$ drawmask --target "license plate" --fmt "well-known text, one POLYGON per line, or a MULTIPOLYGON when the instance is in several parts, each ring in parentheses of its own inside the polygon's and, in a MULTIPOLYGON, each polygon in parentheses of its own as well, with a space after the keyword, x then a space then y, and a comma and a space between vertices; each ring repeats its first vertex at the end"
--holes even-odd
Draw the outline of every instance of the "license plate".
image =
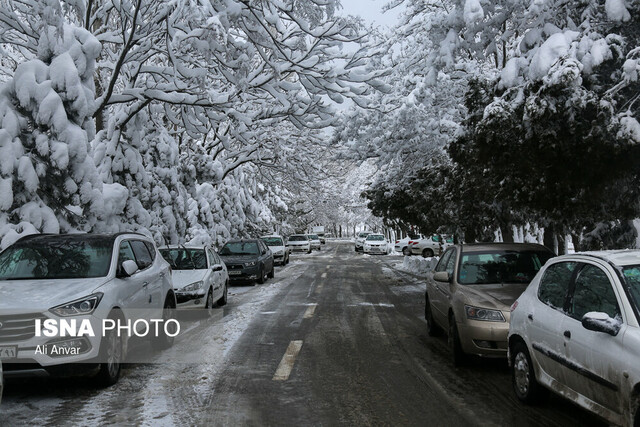
POLYGON ((4 360, 16 358, 17 356, 17 347, 15 346, 7 346, 3 347, 0 347, 0 360, 4 360))
POLYGON ((240 271, 228 271, 228 273, 230 276, 233 275, 241 275, 242 272, 240 271))

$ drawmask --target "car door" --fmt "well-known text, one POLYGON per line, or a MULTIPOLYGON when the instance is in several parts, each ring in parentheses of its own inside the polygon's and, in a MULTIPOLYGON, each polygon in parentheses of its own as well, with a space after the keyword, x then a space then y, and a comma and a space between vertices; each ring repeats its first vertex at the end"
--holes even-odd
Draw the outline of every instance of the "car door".
POLYGON ((149 251, 144 241, 132 239, 130 243, 136 258, 136 261, 140 270, 138 274, 142 279, 142 283, 145 293, 146 307, 147 315, 149 319, 162 317, 162 310, 164 303, 162 292, 163 288, 163 281, 161 276, 161 272, 158 265, 154 265, 154 260, 152 255, 149 251))
MULTIPOLYGON (((436 281, 432 276, 431 285, 432 283, 432 292, 429 293, 433 310, 432 313, 436 322, 445 327, 448 325, 448 306, 449 302, 448 298, 449 292, 449 283, 436 281)), ((456 248, 451 248, 445 253, 436 266, 434 272, 439 272, 450 271, 448 266, 455 264, 456 254, 456 248)), ((453 272, 450 273, 452 278, 453 272)))
POLYGON ((615 279, 612 273, 596 264, 583 263, 576 277, 570 293, 567 314, 562 324, 562 337, 565 343, 566 369, 566 385, 580 394, 617 413, 622 413, 622 403, 620 387, 623 381, 621 367, 624 366, 621 359, 626 352, 623 344, 624 324, 618 296, 613 285, 615 279), (583 315, 590 312, 600 312, 620 321, 623 327, 616 336, 586 329, 582 324, 583 315))
POLYGON ((564 365, 563 361, 565 353, 564 342, 562 335, 562 324, 567 316, 564 312, 570 287, 578 266, 578 262, 572 261, 560 262, 550 265, 545 271, 538 287, 537 297, 538 301, 528 308, 526 323, 533 354, 544 374, 554 380, 565 383, 564 365))
POLYGON ((270 250, 266 245, 264 242, 260 241, 258 243, 260 248, 263 259, 263 260, 265 267, 265 271, 270 272, 271 272, 274 267, 274 262, 273 255, 270 250))
MULTIPOLYGON (((146 308, 147 303, 146 292, 144 285, 144 275, 139 271, 128 277, 120 277, 116 279, 118 296, 123 312, 128 319, 137 319, 142 311, 146 308)), ((121 268, 123 262, 129 260, 136 261, 135 255, 129 241, 125 240, 119 243, 117 267, 119 277, 121 268)))
POLYGON ((222 261, 218 259, 217 255, 209 248, 206 248, 206 250, 208 261, 208 270, 206 274, 205 283, 211 283, 215 300, 219 299, 222 295, 224 282, 221 275, 222 270, 215 270, 215 267, 221 265, 222 261))

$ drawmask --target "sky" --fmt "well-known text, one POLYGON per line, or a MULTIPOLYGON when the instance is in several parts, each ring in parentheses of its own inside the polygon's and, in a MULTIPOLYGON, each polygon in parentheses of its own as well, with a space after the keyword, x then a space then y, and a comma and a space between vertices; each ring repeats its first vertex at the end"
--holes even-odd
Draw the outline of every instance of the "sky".
POLYGON ((366 22, 383 26, 390 27, 396 23, 400 8, 396 8, 383 14, 381 9, 390 0, 342 0, 342 14, 361 16, 366 22))

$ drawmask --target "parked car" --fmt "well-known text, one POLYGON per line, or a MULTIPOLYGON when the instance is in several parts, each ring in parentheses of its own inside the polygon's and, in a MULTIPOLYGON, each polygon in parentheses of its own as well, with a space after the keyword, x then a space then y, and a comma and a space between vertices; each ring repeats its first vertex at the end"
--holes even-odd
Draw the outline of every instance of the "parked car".
MULTIPOLYGON (((109 330, 103 335, 103 320, 110 319, 114 322, 169 320, 176 305, 169 265, 158 253, 153 241, 144 235, 132 233, 109 235, 73 234, 63 235, 34 235, 23 237, 0 254, 0 357, 4 364, 5 376, 74 374, 96 372, 100 384, 109 385, 118 382, 122 362, 126 356, 128 334, 109 330), (81 336, 49 336, 37 333, 35 325, 46 322, 88 324, 95 333, 81 336), (55 354, 53 350, 66 349, 55 354)), ((150 334, 153 346, 161 348, 171 346, 174 338, 162 333, 157 336, 150 334)))
POLYGON ((455 365, 463 364, 468 354, 484 356, 507 357, 507 338, 509 327, 509 317, 511 304, 517 299, 548 259, 554 256, 553 252, 541 245, 518 243, 487 243, 479 244, 453 245, 443 254, 433 272, 427 275, 425 315, 429 335, 436 335, 443 330, 448 331, 448 341, 455 365))
POLYGON ((291 252, 302 252, 311 253, 312 249, 311 248, 311 242, 306 234, 295 234, 297 235, 292 235, 288 238, 287 242, 287 246, 291 252))
POLYGON ((221 307, 227 304, 229 278, 226 267, 215 251, 209 246, 180 246, 176 247, 164 247, 159 249, 160 253, 172 268, 172 278, 177 301, 177 308, 182 309, 206 309, 208 315, 213 314, 212 309, 216 306, 221 307))
POLYGON ((528 403, 537 401, 548 389, 593 412, 613 424, 632 427, 640 425, 640 326, 640 250, 625 250, 564 255, 549 261, 511 308, 511 323, 509 335, 509 350, 513 387, 516 395, 522 401, 528 403))
POLYGON ((428 257, 439 256, 442 252, 443 245, 442 240, 440 236, 435 234, 428 237, 416 240, 414 240, 412 244, 408 245, 410 250, 413 255, 421 255, 426 258, 428 257))
POLYGON ((413 242, 418 240, 423 237, 418 235, 416 236, 410 237, 406 237, 400 240, 396 240, 394 248, 396 252, 402 253, 403 255, 407 256, 411 255, 411 252, 409 248, 409 244, 413 244, 413 242))
POLYGON ((260 239, 236 239, 228 242, 220 249, 219 254, 226 266, 231 282, 250 282, 262 284, 266 281, 266 278, 273 278, 275 274, 274 262, 274 258, 272 253, 264 242, 260 239))
POLYGON ((364 242, 366 238, 372 232, 360 232, 357 236, 355 240, 355 250, 356 252, 361 251, 363 251, 364 242))
POLYGON ((278 235, 271 235, 269 236, 265 236, 261 238, 271 250, 273 254, 274 258, 274 262, 278 263, 283 266, 289 263, 290 254, 290 250, 285 244, 283 237, 278 235))
POLYGON ((375 253, 388 255, 391 249, 391 246, 383 234, 372 233, 368 235, 364 242, 363 249, 364 254, 373 254, 375 253))
POLYGON ((308 236, 311 246, 311 248, 317 250, 321 250, 321 242, 318 236, 314 234, 309 234, 308 236))

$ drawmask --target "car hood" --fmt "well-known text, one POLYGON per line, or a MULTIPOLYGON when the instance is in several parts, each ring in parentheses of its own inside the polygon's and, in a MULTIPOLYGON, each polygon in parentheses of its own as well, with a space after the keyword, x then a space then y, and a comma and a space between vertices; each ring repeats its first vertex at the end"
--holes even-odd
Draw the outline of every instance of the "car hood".
POLYGON ((203 280, 207 271, 206 269, 199 269, 193 270, 172 270, 172 276, 174 289, 180 289, 185 286, 198 281, 203 280))
POLYGON ((305 245, 311 243, 308 241, 292 241, 288 243, 288 245, 295 246, 300 246, 305 245))
POLYGON ((242 256, 234 255, 229 255, 227 256, 221 256, 221 257, 225 264, 234 263, 243 263, 248 262, 255 261, 259 260, 257 255, 240 255, 242 256))
POLYGON ((270 250, 275 253, 275 252, 284 251, 285 247, 283 246, 269 246, 270 250))
POLYGON ((474 305, 481 307, 490 308, 494 307, 503 310, 508 310, 515 301, 526 289, 529 284, 519 284, 499 284, 477 285, 466 285, 461 287, 466 295, 468 303, 474 305))
POLYGON ((41 312, 58 305, 60 305, 91 294, 109 280, 104 277, 96 278, 41 280, 14 280, 0 281, 0 314, 41 312))

